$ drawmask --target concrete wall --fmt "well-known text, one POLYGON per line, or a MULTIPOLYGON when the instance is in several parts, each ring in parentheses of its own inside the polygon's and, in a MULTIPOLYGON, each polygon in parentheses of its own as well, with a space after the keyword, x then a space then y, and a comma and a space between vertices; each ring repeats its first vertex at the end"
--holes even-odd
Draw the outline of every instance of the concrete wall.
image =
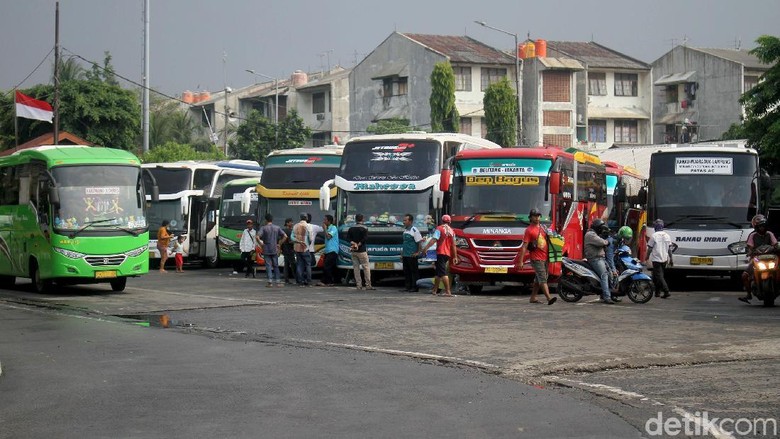
MULTIPOLYGON (((743 87, 742 65, 682 46, 678 46, 652 63, 654 80, 668 74, 695 71, 698 84, 694 106, 686 111, 693 111, 692 121, 696 121, 699 126, 699 140, 703 140, 719 138, 729 127, 732 123, 738 123, 743 107, 738 103, 743 87)), ((653 86, 654 100, 653 113, 656 120, 667 113, 666 98, 663 87, 653 86)), ((656 141, 664 141, 665 126, 659 125, 653 129, 656 141)), ((683 94, 678 99, 684 99, 683 94)))
POLYGON ((522 141, 517 143, 528 146, 541 145, 542 141, 541 134, 541 71, 542 67, 537 58, 525 59, 521 68, 523 72, 522 93, 522 112, 523 124, 522 141))

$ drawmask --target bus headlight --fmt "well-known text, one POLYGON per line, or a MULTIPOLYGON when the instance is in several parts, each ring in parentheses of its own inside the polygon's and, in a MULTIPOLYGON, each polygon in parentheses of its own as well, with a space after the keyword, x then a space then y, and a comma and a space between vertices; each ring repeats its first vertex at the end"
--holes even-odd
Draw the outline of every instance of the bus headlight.
POLYGON ((75 259, 80 259, 86 256, 84 253, 82 253, 74 251, 56 247, 52 248, 57 252, 68 258, 75 259))
POLYGON ((740 241, 728 245, 728 250, 732 252, 734 254, 745 254, 746 252, 746 241, 740 241))
POLYGON ((465 249, 470 248, 466 239, 462 237, 455 237, 455 243, 458 248, 462 248, 465 249))
POLYGON ((124 254, 129 257, 134 257, 138 256, 148 249, 150 247, 146 246, 144 246, 125 252, 124 254))
POLYGON ((222 236, 219 236, 218 239, 221 244, 227 246, 232 246, 237 244, 237 242, 229 239, 222 236))

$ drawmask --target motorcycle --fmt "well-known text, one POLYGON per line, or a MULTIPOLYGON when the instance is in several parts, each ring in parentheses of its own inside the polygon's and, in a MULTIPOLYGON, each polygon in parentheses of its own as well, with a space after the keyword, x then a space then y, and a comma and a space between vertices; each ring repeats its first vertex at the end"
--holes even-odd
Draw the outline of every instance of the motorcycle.
MULTIPOLYGON (((616 251, 615 260, 619 274, 610 285, 612 297, 627 296, 633 303, 647 303, 654 296, 654 287, 650 277, 642 271, 642 267, 631 255, 629 246, 623 245, 616 251)), ((558 282, 558 294, 565 302, 577 302, 585 295, 601 295, 601 286, 600 279, 587 262, 564 257, 562 262, 563 270, 558 282)))
POLYGON ((770 245, 763 245, 758 247, 750 262, 753 268, 753 276, 751 280, 751 284, 752 294, 761 301, 762 299, 764 307, 769 307, 774 306, 774 301, 778 294, 777 286, 780 281, 780 267, 778 267, 778 256, 776 253, 777 247, 770 245))

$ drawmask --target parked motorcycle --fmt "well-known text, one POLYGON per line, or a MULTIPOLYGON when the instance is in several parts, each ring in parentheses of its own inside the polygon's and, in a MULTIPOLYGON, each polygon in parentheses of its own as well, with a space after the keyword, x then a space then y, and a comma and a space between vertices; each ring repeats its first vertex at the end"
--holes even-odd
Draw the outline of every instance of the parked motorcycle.
MULTIPOLYGON (((626 296, 634 303, 647 303, 654 296, 654 287, 650 277, 642 271, 642 267, 631 255, 629 246, 623 245, 616 252, 615 261, 619 274, 611 286, 611 293, 612 297, 626 296)), ((587 262, 564 257, 562 263, 562 273, 558 281, 558 294, 565 302, 577 302, 585 295, 601 295, 601 288, 600 279, 587 262)))
POLYGON ((752 294, 758 299, 763 301, 763 305, 767 307, 774 306, 774 301, 778 294, 777 286, 780 281, 780 267, 778 267, 778 256, 776 253, 777 247, 769 245, 762 245, 756 249, 756 254, 751 258, 751 262, 753 269, 753 277, 751 281, 752 294))

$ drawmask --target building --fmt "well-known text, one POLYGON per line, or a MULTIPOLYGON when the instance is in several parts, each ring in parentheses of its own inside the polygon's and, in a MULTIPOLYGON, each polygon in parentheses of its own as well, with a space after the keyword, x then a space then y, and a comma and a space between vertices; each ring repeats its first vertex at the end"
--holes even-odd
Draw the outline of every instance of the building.
POLYGON ((349 75, 351 70, 337 67, 324 74, 307 77, 305 82, 296 81, 296 74, 293 75, 293 87, 294 92, 291 97, 291 103, 303 120, 305 125, 313 130, 311 143, 305 146, 321 146, 334 143, 338 139, 347 138, 350 130, 349 85, 349 75))
POLYGON ((685 46, 677 46, 652 63, 653 75, 655 138, 666 143, 687 143, 702 140, 718 139, 734 123, 738 123, 744 114, 744 109, 739 100, 743 93, 757 84, 760 76, 770 68, 745 50, 692 48, 685 46))
POLYGON ((430 77, 436 63, 450 61, 455 74, 455 104, 461 118, 460 132, 485 138, 483 100, 484 90, 491 84, 507 77, 514 86, 515 58, 467 36, 428 35, 394 32, 354 67, 349 76, 350 98, 350 126, 353 133, 365 132, 368 126, 381 120, 392 119, 405 119, 412 127, 430 128, 430 109, 429 100, 432 89, 430 77))
MULTIPOLYGON (((594 42, 546 41, 546 57, 563 61, 545 66, 545 60, 540 60, 544 73, 541 83, 527 85, 524 65, 524 87, 544 85, 546 76, 547 90, 554 90, 555 99, 564 99, 559 93, 568 88, 574 99, 574 114, 569 119, 554 113, 548 121, 554 124, 561 124, 565 118, 573 123, 574 133, 572 144, 584 149, 604 149, 616 145, 632 145, 653 143, 652 120, 652 74, 650 65, 594 42), (576 60, 582 67, 574 65, 565 60, 576 60), (569 76, 568 72, 573 72, 573 80, 569 76)), ((544 135, 549 129, 542 118, 543 131, 540 136, 525 141, 545 144, 544 135)), ((565 143, 566 138, 558 136, 554 144, 565 143)), ((570 111, 568 107, 555 111, 570 111)), ((558 131, 563 132, 562 128, 573 127, 557 127, 558 131)), ((524 103, 524 115, 527 109, 524 103)))

